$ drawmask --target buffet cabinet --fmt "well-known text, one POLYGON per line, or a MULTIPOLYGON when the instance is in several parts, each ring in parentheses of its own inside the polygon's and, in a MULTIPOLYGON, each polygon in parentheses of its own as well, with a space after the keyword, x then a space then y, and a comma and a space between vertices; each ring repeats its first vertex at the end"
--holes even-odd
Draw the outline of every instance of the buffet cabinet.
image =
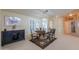
POLYGON ((8 44, 19 41, 24 40, 25 40, 25 30, 12 30, 10 31, 2 31, 1 34, 1 45, 3 46, 7 44, 8 44))

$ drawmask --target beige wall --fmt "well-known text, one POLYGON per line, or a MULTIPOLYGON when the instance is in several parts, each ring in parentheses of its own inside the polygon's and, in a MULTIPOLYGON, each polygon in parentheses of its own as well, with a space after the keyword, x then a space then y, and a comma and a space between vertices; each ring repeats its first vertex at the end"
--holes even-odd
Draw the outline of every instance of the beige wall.
MULTIPOLYGON (((63 17, 59 16, 57 16, 49 18, 50 22, 53 22, 52 23, 52 28, 55 28, 56 30, 56 34, 63 34, 64 32, 64 22, 63 24, 64 20, 63 22, 63 17)), ((48 24, 51 25, 50 23, 48 24)))
POLYGON ((32 19, 39 20, 43 18, 29 16, 16 13, 4 11, 2 11, 2 25, 1 23, 2 27, 2 31, 6 28, 8 30, 19 30, 17 29, 21 30, 19 29, 25 29, 25 36, 27 39, 27 37, 29 33, 29 25, 28 20, 32 19), (22 20, 21 24, 16 26, 16 29, 12 29, 12 26, 6 26, 4 22, 4 17, 6 16, 13 16, 21 18, 22 20))
POLYGON ((79 19, 78 19, 74 22, 76 22, 75 27, 77 36, 78 34, 79 36, 79 19))
POLYGON ((48 20, 49 20, 48 23, 49 28, 54 28, 53 24, 54 26, 54 19, 53 18, 55 17, 51 16, 53 17, 49 17, 48 20))
POLYGON ((28 26, 26 26, 27 21, 27 17, 23 15, 10 12, 7 12, 3 11, 2 14, 2 26, 3 26, 2 30, 4 30, 5 27, 7 30, 15 30, 18 29, 16 30, 20 29, 24 29, 28 26), (20 25, 18 25, 17 24, 16 29, 12 29, 12 26, 6 26, 4 22, 4 17, 7 16, 13 16, 21 18, 23 20, 20 25), (25 26, 24 27, 24 25, 25 25, 25 26))
POLYGON ((2 30, 1 25, 1 9, 0 12, 0 50, 1 48, 1 28, 2 30))
POLYGON ((66 34, 70 34, 71 32, 71 21, 65 21, 64 23, 65 29, 64 27, 65 33, 66 34))
POLYGON ((2 25, 1 23, 2 27, 2 31, 6 28, 8 30, 23 30, 24 28, 25 32, 25 38, 27 38, 27 36, 28 30, 27 32, 28 28, 28 25, 30 25, 26 23, 29 23, 27 21, 29 17, 24 15, 11 12, 2 11, 2 20, 1 18, 2 22, 2 25), (6 26, 4 22, 4 17, 7 16, 13 16, 18 17, 22 19, 22 21, 20 25, 17 25, 15 29, 12 29, 12 26, 6 26))
POLYGON ((68 34, 75 34, 79 35, 79 23, 78 25, 79 21, 79 20, 69 20, 70 21, 66 21, 64 22, 65 26, 65 33, 68 34), (75 33, 71 32, 71 22, 74 22, 75 21, 75 30, 76 32, 75 33))
POLYGON ((59 17, 57 18, 58 26, 58 32, 59 34, 63 34, 64 32, 64 22, 63 17, 59 17))

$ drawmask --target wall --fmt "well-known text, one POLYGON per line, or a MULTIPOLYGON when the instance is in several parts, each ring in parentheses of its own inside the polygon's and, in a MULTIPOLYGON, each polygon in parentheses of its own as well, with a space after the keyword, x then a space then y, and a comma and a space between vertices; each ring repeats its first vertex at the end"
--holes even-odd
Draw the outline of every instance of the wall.
POLYGON ((53 17, 49 17, 48 20, 49 20, 48 23, 49 28, 54 28, 53 24, 54 26, 54 22, 53 17))
POLYGON ((75 25, 76 33, 79 37, 79 19, 78 18, 75 22, 76 24, 75 25))
MULTIPOLYGON (((63 34, 64 32, 64 22, 63 24, 64 20, 63 22, 63 17, 59 16, 56 16, 49 18, 50 20, 51 23, 52 22, 52 28, 55 28, 56 30, 56 34, 63 34)), ((50 23, 49 24, 51 25, 50 23)))
POLYGON ((70 34, 71 32, 71 21, 65 21, 64 24, 64 33, 66 34, 70 34))
POLYGON ((28 26, 27 21, 29 17, 21 14, 18 14, 11 12, 2 11, 2 20, 1 18, 2 22, 2 31, 6 28, 8 30, 20 30, 25 29, 25 38, 27 38, 27 28, 28 26), (22 19, 22 21, 20 25, 17 25, 15 29, 12 29, 12 26, 6 26, 5 23, 5 19, 4 21, 5 16, 13 16, 18 17, 22 19))
POLYGON ((20 25, 17 25, 16 27, 17 31, 19 29, 25 29, 26 26, 23 25, 26 25, 26 21, 27 17, 23 15, 10 12, 7 12, 3 11, 2 14, 2 26, 3 26, 2 30, 4 30, 5 27, 7 30, 13 30, 12 27, 13 26, 9 26, 5 25, 5 19, 4 21, 5 16, 15 16, 21 18, 23 20, 20 25))
POLYGON ((32 19, 39 20, 43 18, 29 16, 20 14, 15 13, 6 11, 2 11, 2 31, 6 28, 8 30, 19 30, 17 29, 21 30, 19 29, 25 29, 25 37, 26 39, 29 38, 30 33, 29 35, 29 33, 30 29, 28 28, 30 28, 29 23, 28 19, 29 20, 32 19), (5 21, 4 18, 6 16, 13 16, 21 18, 22 20, 21 24, 16 26, 16 29, 12 29, 12 26, 6 26, 4 22, 5 21))
POLYGON ((0 11, 0 50, 1 48, 1 9, 0 11))
POLYGON ((75 34, 79 36, 79 19, 72 19, 74 20, 70 20, 64 21, 64 29, 65 31, 64 30, 65 34, 75 34), (72 32, 71 29, 72 31, 71 26, 71 22, 75 22, 75 31, 77 32, 72 32))

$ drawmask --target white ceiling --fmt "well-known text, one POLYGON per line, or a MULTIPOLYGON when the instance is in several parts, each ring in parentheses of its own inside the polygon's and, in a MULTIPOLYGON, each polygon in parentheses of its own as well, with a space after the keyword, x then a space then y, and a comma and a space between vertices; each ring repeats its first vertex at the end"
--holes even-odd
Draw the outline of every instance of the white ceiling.
POLYGON ((45 16, 62 16, 74 10, 72 9, 3 9, 3 11, 15 12, 16 13, 23 14, 29 16, 40 16, 38 17, 45 16), (48 10, 48 12, 44 14, 43 13, 42 11, 44 10, 48 10))

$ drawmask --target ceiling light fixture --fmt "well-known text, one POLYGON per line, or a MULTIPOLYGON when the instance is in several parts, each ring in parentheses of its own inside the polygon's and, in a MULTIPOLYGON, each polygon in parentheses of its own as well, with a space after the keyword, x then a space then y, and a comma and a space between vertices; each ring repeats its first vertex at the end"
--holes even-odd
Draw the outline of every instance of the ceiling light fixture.
POLYGON ((69 14, 69 16, 73 16, 73 14, 69 14))
POLYGON ((45 14, 49 11, 46 9, 41 9, 40 12, 43 12, 41 13, 45 14))

